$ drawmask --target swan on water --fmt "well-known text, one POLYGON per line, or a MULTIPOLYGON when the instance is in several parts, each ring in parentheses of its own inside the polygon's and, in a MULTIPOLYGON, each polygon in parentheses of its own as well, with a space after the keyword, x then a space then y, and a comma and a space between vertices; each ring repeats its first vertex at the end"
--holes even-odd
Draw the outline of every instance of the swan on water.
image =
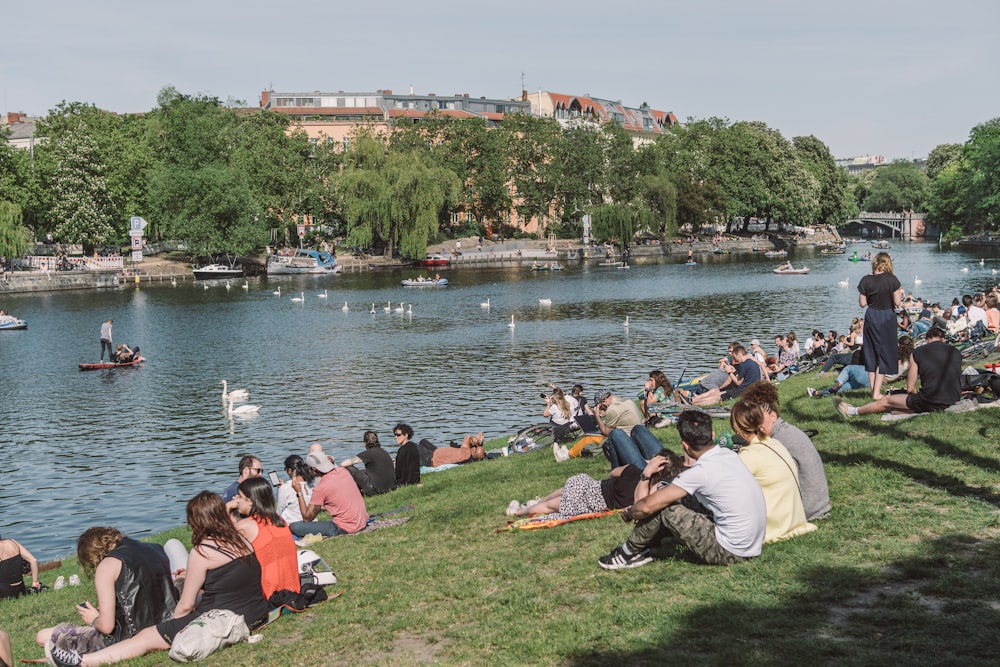
POLYGON ((273 291, 272 294, 276 296, 281 296, 281 287, 279 286, 277 290, 273 291))
POLYGON ((410 304, 408 304, 406 313, 410 315, 412 315, 412 303, 410 304))
POLYGON ((509 329, 514 329, 515 327, 515 319, 513 313, 511 317, 511 321, 508 325, 509 329))
POLYGON ((231 284, 228 280, 225 284, 225 288, 227 291, 227 292, 231 290, 231 284))
POLYGON ((246 291, 248 291, 249 287, 248 281, 245 281, 242 286, 242 290, 243 289, 246 291))
POLYGON ((395 313, 403 313, 404 311, 404 307, 403 309, 404 303, 400 301, 400 305, 396 308, 394 310, 395 313))
POLYGON ((914 284, 917 285, 918 285, 922 284, 922 280, 917 276, 915 276, 914 280, 914 284))
POLYGON ((325 288, 323 293, 316 294, 317 298, 324 298, 324 299, 328 297, 328 290, 326 289, 325 288))
POLYGON ((960 270, 960 272, 964 273, 968 273, 969 271, 968 267, 962 267, 960 270))
POLYGON ((349 310, 348 302, 345 301, 343 307, 342 306, 342 311, 346 313, 350 311, 349 310))
POLYGON ((845 279, 837 282, 838 286, 845 287, 849 286, 849 281, 846 277, 845 279))
POLYGON ((204 290, 208 290, 209 288, 209 286, 206 282, 203 286, 204 290))
POLYGON ((219 384, 223 384, 222 399, 224 403, 231 399, 235 401, 244 401, 248 399, 249 395, 249 391, 245 389, 235 389, 230 393, 228 390, 227 380, 221 380, 219 384))
POLYGON ((391 311, 391 302, 388 302, 386 306, 383 308, 383 312, 388 313, 391 311))
POLYGON ((300 292, 300 297, 293 297, 290 299, 292 302, 299 303, 303 303, 304 301, 304 292, 300 292))
POLYGON ((543 306, 548 306, 552 305, 552 300, 549 298, 540 298, 542 299, 538 299, 539 304, 543 306))
POLYGON ((630 324, 629 323, 629 316, 627 315, 623 325, 624 328, 629 328, 630 324))
POLYGON ((244 405, 234 408, 233 405, 233 398, 230 396, 228 403, 228 416, 241 415, 248 415, 255 414, 260 410, 259 406, 253 405, 244 405))
POLYGON ((985 265, 985 261, 984 258, 981 258, 980 262, 980 266, 984 266, 985 265))
POLYGON ((481 302, 480 305, 481 308, 490 308, 490 300, 488 296, 486 302, 481 302))
POLYGON ((176 278, 172 278, 171 281, 172 286, 176 286, 177 284, 176 278))
POLYGON ((376 314, 376 312, 375 303, 372 303, 370 311, 369 310, 370 314, 376 314))

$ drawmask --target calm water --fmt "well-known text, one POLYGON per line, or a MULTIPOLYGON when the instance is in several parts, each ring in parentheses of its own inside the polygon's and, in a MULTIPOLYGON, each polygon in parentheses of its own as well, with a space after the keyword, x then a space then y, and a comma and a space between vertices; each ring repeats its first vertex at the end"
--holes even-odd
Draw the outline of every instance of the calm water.
MULTIPOLYGON (((526 268, 449 271, 449 288, 402 288, 398 282, 416 271, 250 280, 250 290, 170 282, 114 291, 72 292, 8 297, 0 306, 30 322, 27 332, 0 332, 0 415, 6 436, 0 446, 4 463, 1 533, 23 541, 38 557, 51 558, 73 552, 77 535, 90 525, 113 525, 136 536, 183 524, 185 501, 201 489, 221 490, 235 478, 239 455, 253 451, 268 469, 280 470, 287 454, 303 453, 316 441, 337 457, 360 451, 362 431, 373 428, 391 446, 390 428, 399 420, 410 423, 417 435, 441 444, 478 429, 496 437, 541 418, 540 392, 547 383, 583 384, 588 395, 604 385, 627 397, 637 392, 650 369, 661 368, 674 380, 685 369, 688 377, 712 367, 728 341, 760 338, 769 349, 774 334, 792 329, 803 335, 813 328, 846 330, 851 317, 859 314, 855 285, 870 266, 806 249, 791 258, 813 270, 806 276, 775 276, 770 271, 778 262, 754 256, 710 256, 696 268, 677 264, 637 265, 628 270, 570 265, 562 272, 531 272, 526 268), (98 360, 100 322, 113 317, 116 342, 138 343, 149 361, 140 369, 78 372, 77 363, 98 360), (259 417, 227 419, 221 403, 220 379, 251 391, 251 403, 261 406, 259 417), (412 304, 412 314, 383 313, 388 302, 412 304), (304 291, 304 303, 289 300, 304 291)), ((932 244, 902 244, 892 249, 897 274, 908 290, 921 277, 916 294, 941 301, 993 283, 1000 258, 953 251, 941 252, 932 244)))

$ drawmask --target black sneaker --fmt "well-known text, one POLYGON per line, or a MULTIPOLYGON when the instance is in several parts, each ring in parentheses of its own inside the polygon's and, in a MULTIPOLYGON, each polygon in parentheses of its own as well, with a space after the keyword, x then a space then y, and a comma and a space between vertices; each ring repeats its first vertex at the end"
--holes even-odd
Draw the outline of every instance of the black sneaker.
POLYGON ((599 566, 606 570, 614 570, 634 568, 647 564, 653 560, 648 551, 644 550, 638 553, 628 556, 620 545, 609 554, 598 559, 599 566))
POLYGON ((80 667, 82 664, 82 655, 76 651, 52 646, 50 656, 51 664, 57 667, 80 667))

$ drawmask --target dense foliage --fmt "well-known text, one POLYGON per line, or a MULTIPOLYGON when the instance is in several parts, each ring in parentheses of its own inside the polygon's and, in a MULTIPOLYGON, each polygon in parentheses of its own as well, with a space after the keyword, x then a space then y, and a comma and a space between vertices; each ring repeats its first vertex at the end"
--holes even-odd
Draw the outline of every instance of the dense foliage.
POLYGON ((343 147, 291 128, 288 116, 264 110, 228 107, 213 97, 183 95, 170 86, 161 91, 156 108, 145 114, 119 116, 82 103, 62 103, 38 123, 35 150, 31 156, 0 141, 0 201, 8 202, 5 238, 17 238, 22 226, 37 238, 49 233, 66 242, 125 243, 129 216, 140 215, 150 222, 147 236, 186 242, 195 252, 253 252, 266 244, 295 242, 296 224, 308 223, 355 246, 420 257, 429 242, 452 236, 473 234, 581 236, 584 215, 591 215, 594 239, 625 243, 640 235, 665 239, 681 228, 697 231, 742 216, 798 223, 842 224, 858 211, 928 210, 932 221, 954 235, 997 229, 1000 204, 1000 118, 975 127, 965 145, 939 145, 928 158, 926 173, 904 160, 854 177, 837 167, 827 146, 812 135, 789 140, 763 123, 693 118, 648 142, 636 140, 617 124, 569 123, 521 115, 508 116, 497 128, 480 119, 457 119, 437 115, 396 127, 388 135, 359 130, 343 147))

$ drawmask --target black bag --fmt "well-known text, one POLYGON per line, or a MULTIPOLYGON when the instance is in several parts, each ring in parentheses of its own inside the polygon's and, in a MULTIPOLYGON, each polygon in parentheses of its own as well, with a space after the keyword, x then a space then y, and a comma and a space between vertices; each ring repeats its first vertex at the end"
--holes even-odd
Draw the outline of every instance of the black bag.
POLYGON ((981 393, 985 391, 989 391, 996 397, 1000 397, 1000 375, 992 371, 978 370, 976 374, 962 374, 961 379, 961 389, 963 392, 968 391, 973 391, 977 393, 981 393))
POLYGON ((421 467, 432 467, 432 462, 433 454, 436 448, 428 439, 421 439, 417 445, 419 453, 421 467))

